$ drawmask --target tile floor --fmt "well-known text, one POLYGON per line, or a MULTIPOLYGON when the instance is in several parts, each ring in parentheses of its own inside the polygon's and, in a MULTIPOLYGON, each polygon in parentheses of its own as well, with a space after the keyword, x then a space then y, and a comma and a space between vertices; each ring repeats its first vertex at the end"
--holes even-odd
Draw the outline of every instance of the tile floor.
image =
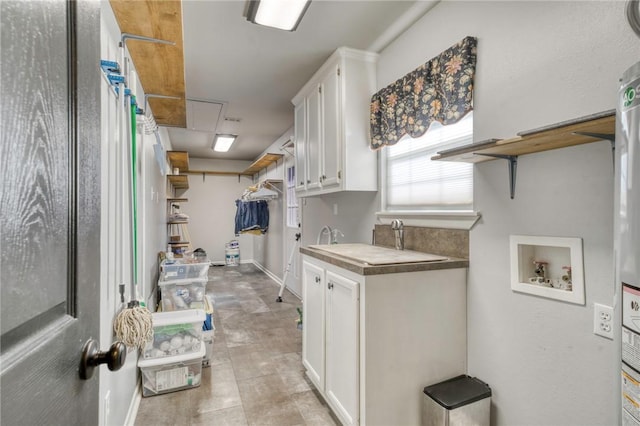
POLYGON ((301 360, 302 333, 296 328, 297 308, 301 306, 300 300, 288 291, 284 292, 282 304, 275 302, 280 287, 252 264, 243 264, 237 267, 210 267, 207 293, 215 296, 214 323, 216 328, 211 366, 203 368, 201 387, 142 399, 134 426, 191 425, 335 425, 339 423, 305 376, 301 360))

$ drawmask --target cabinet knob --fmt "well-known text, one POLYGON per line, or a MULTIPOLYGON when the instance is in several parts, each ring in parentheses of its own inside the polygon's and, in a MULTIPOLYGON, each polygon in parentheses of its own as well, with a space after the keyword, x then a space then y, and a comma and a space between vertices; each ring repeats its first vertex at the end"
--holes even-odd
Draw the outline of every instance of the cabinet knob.
POLYGON ((318 283, 320 282, 320 277, 318 276, 315 277, 315 282, 318 283))
POLYGON ((311 180, 307 180, 307 184, 310 184, 311 182, 311 180))
POLYGON ((333 289, 334 285, 333 283, 329 282, 328 284, 328 288, 329 290, 333 289))

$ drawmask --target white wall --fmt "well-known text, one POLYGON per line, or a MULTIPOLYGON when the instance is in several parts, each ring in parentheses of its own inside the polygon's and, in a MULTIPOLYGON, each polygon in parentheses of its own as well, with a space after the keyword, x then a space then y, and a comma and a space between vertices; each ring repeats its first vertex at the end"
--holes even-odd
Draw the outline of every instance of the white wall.
POLYGON ((282 192, 278 198, 269 201, 269 228, 267 233, 253 238, 254 248, 254 260, 257 265, 275 279, 281 282, 284 277, 284 271, 285 263, 284 254, 289 236, 285 221, 285 212, 287 204, 286 195, 286 180, 285 171, 286 157, 290 154, 281 148, 283 144, 293 138, 293 128, 290 128, 260 155, 268 153, 283 154, 285 157, 259 171, 252 179, 257 183, 266 179, 283 180, 282 184, 277 184, 276 188, 282 192))
MULTIPOLYGON (((117 105, 118 100, 107 84, 103 82, 101 98, 101 124, 102 132, 101 177, 102 192, 101 207, 101 253, 96 253, 101 259, 100 322, 100 345, 103 350, 109 347, 114 340, 113 323, 121 307, 117 284, 125 283, 125 301, 131 300, 131 232, 129 216, 131 211, 129 173, 129 156, 121 154, 130 150, 129 140, 120 140, 118 133, 117 105)), ((111 372, 104 368, 99 369, 100 379, 100 390, 99 421, 101 425, 124 424, 131 413, 136 401, 136 389, 138 382, 137 351, 131 347, 128 352, 125 365, 119 371, 111 372)), ((121 62, 121 50, 118 46, 120 32, 111 9, 107 2, 101 2, 101 58, 121 62)), ((128 84, 134 94, 143 100, 144 96, 134 73, 128 77, 128 84)), ((137 144, 140 161, 139 165, 145 161, 146 155, 141 155, 145 148, 145 142, 140 139, 137 144)), ((138 282, 139 296, 144 296, 146 283, 138 282)), ((145 265, 139 261, 141 272, 152 265, 145 265)), ((140 248, 147 243, 140 238, 140 248)), ((157 216, 153 222, 163 220, 157 216)), ((140 202, 138 208, 145 208, 140 202)), ((142 178, 142 174, 138 174, 138 179, 142 178)))
MULTIPOLYGON (((102 146, 102 220, 101 255, 100 336, 101 349, 107 349, 114 339, 113 323, 121 307, 118 284, 125 283, 125 301, 137 297, 146 301, 150 309, 154 309, 156 284, 158 277, 158 266, 157 253, 166 249, 166 212, 167 178, 161 174, 152 146, 157 142, 155 136, 144 134, 143 117, 138 117, 136 145, 137 150, 138 254, 137 295, 130 295, 131 271, 130 209, 129 156, 125 154, 123 163, 122 150, 130 151, 129 141, 120 141, 116 113, 117 98, 105 82, 102 88, 101 108, 102 146), (126 188, 124 195, 122 185, 126 188), (124 225, 124 231, 119 230, 124 225)), ((100 368, 100 424, 108 425, 123 424, 134 419, 136 406, 139 396, 136 392, 138 383, 137 350, 130 349, 124 366, 116 372, 100 368)), ((121 62, 120 31, 111 8, 107 2, 101 2, 101 58, 121 62)), ((135 67, 131 65, 131 72, 127 80, 128 86, 136 97, 139 105, 143 108, 144 92, 135 72, 135 67)), ((165 150, 172 150, 166 130, 160 129, 160 138, 165 150)))
MULTIPOLYGON (((303 212, 303 228, 302 237, 303 245, 316 244, 318 234, 323 226, 328 225, 333 229, 339 229, 345 237, 338 237, 338 243, 372 243, 372 233, 375 223, 374 213, 379 209, 378 192, 345 192, 315 197, 307 197, 301 201, 303 212)), ((322 241, 326 244, 326 233, 322 241)))
MULTIPOLYGON (((502 160, 483 163, 475 167, 474 188, 475 206, 483 217, 471 232, 468 289, 468 372, 487 382, 492 387, 492 425, 618 425, 618 370, 615 353, 618 343, 593 335, 593 302, 613 304, 612 214, 613 171, 609 142, 598 142, 588 145, 519 157, 516 200, 509 200, 507 166, 502 160), (515 293, 510 290, 508 240, 510 234, 583 237, 587 305, 581 306, 515 293)), ((640 45, 625 21, 624 2, 472 2, 442 2, 382 52, 379 60, 378 81, 382 88, 469 34, 478 37, 478 64, 475 84, 474 139, 507 138, 520 131, 615 108, 617 83, 623 71, 640 57, 640 45)))
MULTIPOLYGON (((236 208, 235 201, 240 198, 243 192, 252 182, 250 177, 235 175, 204 175, 190 174, 189 179, 189 189, 182 192, 180 196, 188 198, 189 202, 181 204, 181 211, 187 214, 190 218, 188 227, 193 248, 203 248, 212 262, 224 264, 225 260, 225 243, 237 239, 240 244, 240 256, 242 262, 253 260, 253 241, 251 235, 245 235, 235 236, 234 229, 236 208)), ((241 172, 249 166, 252 162, 228 160, 223 161, 194 158, 190 158, 190 169, 194 170, 225 171, 241 172)))

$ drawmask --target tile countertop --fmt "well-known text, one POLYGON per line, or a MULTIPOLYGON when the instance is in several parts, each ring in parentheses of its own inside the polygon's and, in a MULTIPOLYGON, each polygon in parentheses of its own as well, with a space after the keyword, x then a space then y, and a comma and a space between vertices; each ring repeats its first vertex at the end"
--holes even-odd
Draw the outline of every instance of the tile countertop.
MULTIPOLYGON (((347 270, 363 276, 370 275, 376 275, 434 270, 462 268, 466 268, 470 265, 467 259, 448 257, 444 260, 403 263, 394 263, 378 265, 372 265, 337 254, 310 246, 300 248, 301 253, 347 270)), ((394 251, 396 249, 388 249, 394 251)))

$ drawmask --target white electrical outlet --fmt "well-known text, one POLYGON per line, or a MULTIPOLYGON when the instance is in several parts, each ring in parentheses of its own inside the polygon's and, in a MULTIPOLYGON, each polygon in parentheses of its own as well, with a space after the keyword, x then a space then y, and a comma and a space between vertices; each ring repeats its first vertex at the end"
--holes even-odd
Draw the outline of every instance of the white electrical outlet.
POLYGON ((603 337, 608 338, 613 340, 614 336, 613 331, 613 308, 602 304, 594 303, 594 334, 599 335, 603 337))

